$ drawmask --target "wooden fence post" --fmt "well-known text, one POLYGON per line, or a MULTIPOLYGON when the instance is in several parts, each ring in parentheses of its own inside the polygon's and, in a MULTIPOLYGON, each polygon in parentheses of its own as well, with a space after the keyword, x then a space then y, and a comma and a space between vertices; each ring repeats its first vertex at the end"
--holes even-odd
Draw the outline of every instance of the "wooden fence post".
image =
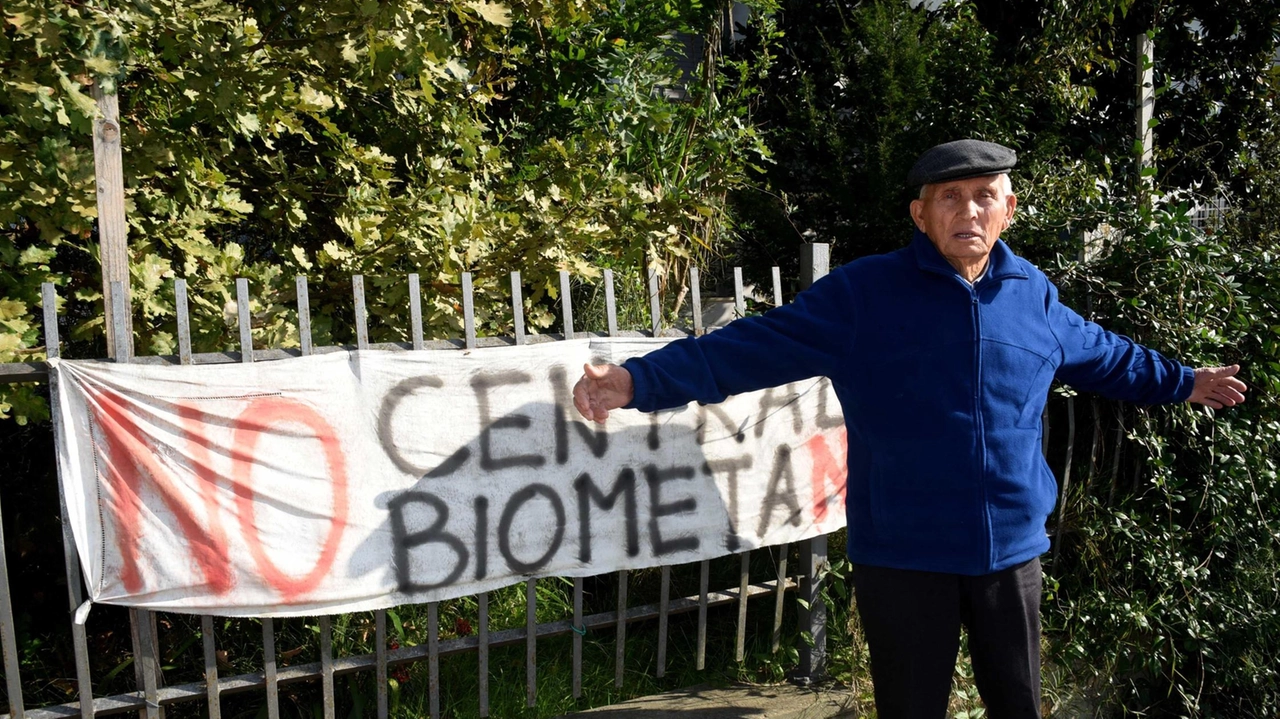
POLYGON ((98 106, 98 113, 95 119, 93 141, 95 161, 95 172, 104 308, 108 355, 114 359, 122 349, 131 357, 133 352, 131 311, 125 315, 125 336, 119 339, 110 318, 114 317, 113 306, 112 283, 119 283, 123 288, 123 301, 129 308, 131 295, 124 201, 124 186, 122 166, 121 141, 117 95, 104 93, 101 83, 94 83, 92 92, 98 106), (121 349, 116 344, 122 339, 127 345, 121 349))

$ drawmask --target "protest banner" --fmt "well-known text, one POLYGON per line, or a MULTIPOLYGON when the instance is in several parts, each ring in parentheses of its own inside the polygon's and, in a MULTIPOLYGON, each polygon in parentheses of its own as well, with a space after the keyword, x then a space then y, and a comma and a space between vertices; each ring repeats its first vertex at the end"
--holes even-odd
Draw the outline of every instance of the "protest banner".
POLYGON ((60 479, 86 583, 93 601, 171 611, 254 616, 288 616, 376 609, 484 592, 534 576, 581 576, 697 560, 826 534, 844 525, 845 437, 838 404, 827 380, 819 378, 730 398, 719 405, 697 405, 651 414, 616 410, 603 428, 583 420, 572 406, 571 388, 586 361, 620 361, 665 344, 663 339, 591 339, 461 351, 346 351, 267 363, 164 366, 57 360, 50 363, 61 426, 58 448, 60 479))

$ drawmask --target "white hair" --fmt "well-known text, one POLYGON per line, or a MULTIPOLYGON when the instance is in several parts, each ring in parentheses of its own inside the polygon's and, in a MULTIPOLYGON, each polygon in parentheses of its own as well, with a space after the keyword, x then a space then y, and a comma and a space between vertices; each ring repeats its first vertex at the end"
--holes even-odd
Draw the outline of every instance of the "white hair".
MULTIPOLYGON (((1008 173, 1003 173, 998 176, 1001 182, 1001 189, 1004 195, 1013 194, 1011 181, 1008 173)), ((928 189, 934 185, 926 184, 920 187, 918 198, 922 200, 927 199, 928 189)))

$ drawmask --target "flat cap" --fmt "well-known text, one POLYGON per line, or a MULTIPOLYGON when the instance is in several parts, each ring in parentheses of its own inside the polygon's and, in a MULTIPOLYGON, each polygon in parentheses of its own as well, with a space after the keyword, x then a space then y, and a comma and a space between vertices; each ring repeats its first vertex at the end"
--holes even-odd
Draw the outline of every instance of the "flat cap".
POLYGON ((934 146, 919 157, 909 172, 907 178, 907 186, 914 187, 946 181, 1006 173, 1016 165, 1017 156, 1015 151, 1000 144, 972 139, 963 139, 934 146))

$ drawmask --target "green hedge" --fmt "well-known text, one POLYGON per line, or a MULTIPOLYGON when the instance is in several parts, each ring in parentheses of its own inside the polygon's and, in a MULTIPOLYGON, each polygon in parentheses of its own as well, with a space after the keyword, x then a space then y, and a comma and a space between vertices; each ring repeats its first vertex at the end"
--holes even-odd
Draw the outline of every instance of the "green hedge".
MULTIPOLYGON (((314 340, 322 344, 353 341, 350 275, 366 275, 373 341, 408 339, 407 273, 421 275, 428 336, 461 335, 459 273, 474 272, 481 333, 511 332, 508 272, 522 271, 527 327, 542 332, 556 324, 560 269, 589 284, 599 281, 601 266, 669 270, 678 291, 690 257, 717 244, 726 225, 724 199, 768 153, 747 113, 753 86, 731 80, 768 66, 767 55, 751 63, 721 63, 715 43, 698 73, 680 72, 681 36, 718 32, 720 3, 661 4, 568 0, 276 3, 13 0, 4 6, 0 54, 0 362, 42 359, 38 283, 57 282, 80 356, 101 356, 102 324, 91 135, 93 78, 119 95, 137 351, 143 354, 175 353, 173 278, 189 279, 195 350, 226 350, 236 345, 234 277, 250 279, 255 343, 259 346, 297 346, 293 275, 309 275, 314 340), (663 90, 681 89, 684 101, 668 102, 663 90)), ((0 387, 0 417, 43 417, 43 405, 29 388, 0 387)))

